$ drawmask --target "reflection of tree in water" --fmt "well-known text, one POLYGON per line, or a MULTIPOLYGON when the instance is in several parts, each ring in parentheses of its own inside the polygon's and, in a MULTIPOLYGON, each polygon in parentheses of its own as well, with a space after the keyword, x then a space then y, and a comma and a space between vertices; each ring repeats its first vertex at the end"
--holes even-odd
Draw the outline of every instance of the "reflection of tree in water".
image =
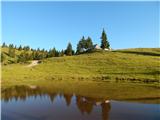
MULTIPOLYGON (((42 97, 45 95, 49 96, 49 97, 53 104, 53 102, 57 95, 64 98, 66 102, 66 105, 69 106, 71 104, 72 100, 73 94, 65 94, 59 93, 59 94, 54 91, 40 88, 41 87, 36 87, 32 88, 29 86, 15 86, 10 88, 2 90, 1 99, 5 101, 6 102, 8 102, 13 99, 17 100, 21 100, 25 101, 27 98, 28 97, 34 96, 35 98, 35 100, 37 96, 42 97)), ((102 112, 102 120, 108 120, 109 112, 111 108, 110 103, 106 102, 105 99, 97 99, 88 97, 80 96, 76 96, 76 103, 77 107, 80 111, 82 114, 86 113, 90 114, 92 112, 93 108, 93 107, 98 105, 101 106, 102 112)))
POLYGON ((108 120, 109 116, 109 112, 111 108, 111 107, 110 103, 106 103, 104 101, 101 105, 102 111, 102 120, 108 120))
POLYGON ((53 104, 55 97, 56 99, 57 94, 55 93, 50 93, 49 95, 50 99, 52 102, 53 104))
MULTIPOLYGON (((41 88, 37 87, 33 89, 28 86, 16 86, 9 88, 2 91, 1 94, 2 92, 1 97, 1 99, 5 101, 6 102, 10 101, 11 99, 15 99, 17 102, 17 100, 21 100, 25 101, 27 97, 34 96, 36 98, 37 96, 41 97, 46 94, 46 91, 43 91, 41 88)), ((49 94, 53 94, 49 92, 48 93, 48 94, 50 97, 52 96, 52 100, 53 99, 53 95, 50 95, 49 94)))
POLYGON ((17 102, 18 99, 23 100, 25 100, 27 96, 27 92, 26 94, 27 88, 23 86, 14 86, 16 87, 12 87, 8 89, 6 89, 3 91, 2 92, 2 100, 3 98, 5 102, 7 102, 14 98, 17 102))
POLYGON ((90 114, 93 108, 93 103, 88 101, 85 97, 76 96, 76 103, 78 108, 81 112, 82 114, 86 112, 86 113, 90 114))
POLYGON ((73 95, 71 94, 64 94, 63 96, 65 99, 67 107, 68 106, 71 104, 71 100, 73 95))
POLYGON ((98 105, 98 103, 101 107, 102 111, 102 120, 108 120, 109 116, 109 112, 111 108, 110 103, 105 101, 105 100, 98 99, 100 100, 96 99, 87 97, 80 96, 76 96, 76 103, 79 110, 80 110, 83 115, 85 112, 89 114, 91 113, 94 105, 98 105))

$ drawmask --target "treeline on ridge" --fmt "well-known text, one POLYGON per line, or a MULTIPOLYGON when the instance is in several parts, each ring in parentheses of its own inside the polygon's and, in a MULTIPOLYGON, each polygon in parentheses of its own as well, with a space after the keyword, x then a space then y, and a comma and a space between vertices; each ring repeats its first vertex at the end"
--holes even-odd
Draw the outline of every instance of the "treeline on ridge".
MULTIPOLYGON (((72 47, 72 44, 69 42, 65 50, 61 49, 63 50, 58 51, 55 47, 49 50, 41 49, 40 48, 36 49, 30 48, 30 46, 23 46, 21 45, 17 47, 16 45, 11 44, 7 45, 5 42, 0 46, 3 48, 8 48, 7 51, 2 51, 1 54, 1 60, 2 64, 7 58, 6 59, 6 55, 14 59, 15 60, 9 60, 9 63, 24 63, 30 60, 41 60, 46 58, 57 57, 67 56, 78 55, 78 54, 90 52, 94 50, 95 49, 92 41, 91 37, 88 37, 86 40, 84 36, 79 40, 79 41, 77 45, 77 49, 75 52, 72 47)), ((103 29, 101 37, 101 49, 110 48, 110 45, 107 39, 107 36, 104 29, 103 29)))

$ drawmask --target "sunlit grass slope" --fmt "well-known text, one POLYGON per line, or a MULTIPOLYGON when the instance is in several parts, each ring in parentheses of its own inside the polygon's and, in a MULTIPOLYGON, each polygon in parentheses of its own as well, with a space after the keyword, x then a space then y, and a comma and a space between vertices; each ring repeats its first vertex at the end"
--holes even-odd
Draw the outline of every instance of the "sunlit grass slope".
POLYGON ((28 65, 24 64, 17 64, 3 65, 2 68, 2 85, 17 84, 25 81, 29 81, 52 80, 69 80, 73 79, 80 80, 91 80, 114 81, 125 81, 140 82, 153 83, 157 83, 159 82, 160 64, 160 49, 158 48, 139 48, 135 49, 130 49, 110 51, 99 51, 91 53, 78 55, 74 56, 56 57, 48 59, 42 60, 44 61, 40 64, 36 66, 32 67, 25 67, 28 65))

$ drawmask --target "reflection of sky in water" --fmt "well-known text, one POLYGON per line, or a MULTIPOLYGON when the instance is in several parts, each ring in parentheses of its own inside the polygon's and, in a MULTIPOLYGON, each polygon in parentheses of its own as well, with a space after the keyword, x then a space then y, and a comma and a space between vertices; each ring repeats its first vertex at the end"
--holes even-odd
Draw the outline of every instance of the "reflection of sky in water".
POLYGON ((110 115, 110 119, 113 120, 111 119, 118 120, 129 120, 127 119, 132 120, 160 120, 160 104, 148 104, 136 103, 126 102, 112 101, 111 105, 112 107, 112 109, 109 114, 110 115))
POLYGON ((160 105, 158 104, 148 104, 134 103, 128 102, 110 101, 110 103, 106 103, 104 99, 100 99, 68 94, 46 93, 48 92, 45 93, 39 90, 40 91, 35 91, 29 90, 25 88, 24 90, 19 88, 15 89, 21 91, 16 93, 13 89, 9 90, 8 90, 5 95, 2 91, 2 120, 129 120, 159 120, 160 118, 160 105))
POLYGON ((7 102, 2 101, 2 120, 10 117, 12 118, 19 119, 26 118, 26 120, 28 119, 33 120, 39 119, 42 120, 48 120, 53 119, 58 120, 62 120, 66 119, 71 120, 80 120, 82 119, 87 120, 89 119, 94 120, 101 119, 101 106, 94 106, 92 110, 91 114, 87 114, 86 112, 82 114, 79 109, 77 109, 76 101, 76 97, 74 96, 73 95, 72 100, 69 106, 67 106, 64 97, 58 95, 54 100, 54 102, 53 103, 47 95, 46 95, 42 97, 39 97, 41 96, 34 98, 36 97, 28 97, 24 102, 23 100, 15 101, 15 99, 11 101, 6 103, 7 102))

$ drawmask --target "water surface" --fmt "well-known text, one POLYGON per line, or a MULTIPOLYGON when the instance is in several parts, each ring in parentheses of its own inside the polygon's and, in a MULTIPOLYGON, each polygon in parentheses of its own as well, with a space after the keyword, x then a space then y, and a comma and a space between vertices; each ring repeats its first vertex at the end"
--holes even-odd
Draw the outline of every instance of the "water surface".
POLYGON ((6 89, 2 91, 1 105, 2 107, 2 114, 1 119, 4 120, 159 120, 160 118, 160 105, 158 104, 150 104, 138 103, 122 101, 109 100, 105 98, 90 97, 76 94, 77 93, 66 93, 54 91, 47 91, 42 88, 35 86, 17 86, 9 89, 6 89))

